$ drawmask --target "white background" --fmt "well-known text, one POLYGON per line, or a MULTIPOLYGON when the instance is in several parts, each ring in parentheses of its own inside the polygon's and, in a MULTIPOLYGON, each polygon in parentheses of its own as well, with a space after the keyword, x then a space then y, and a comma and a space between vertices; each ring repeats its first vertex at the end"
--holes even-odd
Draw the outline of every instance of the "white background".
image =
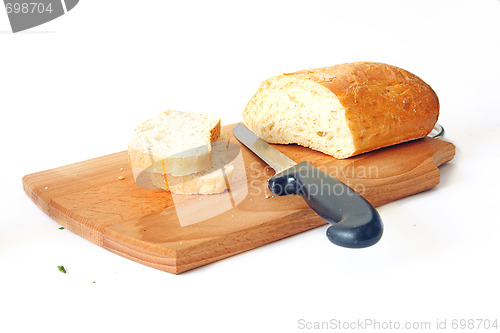
POLYGON ((447 320, 448 332, 453 318, 500 319, 499 257, 500 245, 498 178, 500 115, 500 0, 442 1, 154 1, 82 0, 73 10, 58 19, 22 33, 12 34, 5 11, 0 8, 0 98, 2 155, 0 241, 0 332, 142 331, 169 332, 275 332, 302 332, 298 320, 317 321, 371 319, 388 322, 425 321, 447 320), (135 263, 107 251, 64 229, 44 214, 23 193, 21 179, 23 175, 124 150, 133 129, 139 123, 167 109, 221 113, 225 124, 241 121, 242 110, 262 80, 279 73, 362 60, 384 62, 407 69, 421 77, 436 90, 442 107, 439 121, 446 128, 447 138, 458 146, 454 161, 441 168, 441 184, 432 190, 379 207, 385 226, 384 238, 372 248, 357 250, 336 247, 325 238, 325 226, 177 276, 135 263), (69 274, 59 273, 56 265, 65 265, 69 274))

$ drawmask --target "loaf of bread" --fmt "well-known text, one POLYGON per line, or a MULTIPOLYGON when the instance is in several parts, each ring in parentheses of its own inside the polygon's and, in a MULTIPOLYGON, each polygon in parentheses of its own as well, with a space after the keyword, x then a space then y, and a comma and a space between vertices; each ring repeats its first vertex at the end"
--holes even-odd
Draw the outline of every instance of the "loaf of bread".
POLYGON ((358 62, 279 75, 263 82, 260 88, 248 103, 243 113, 244 122, 254 133, 270 143, 289 144, 294 143, 317 150, 341 159, 384 147, 424 137, 433 129, 439 114, 439 101, 433 89, 417 76, 403 69, 382 63, 358 62))
POLYGON ((175 111, 166 111, 140 125, 135 129, 134 134, 128 145, 128 153, 130 165, 137 170, 147 170, 153 172, 166 173, 176 176, 182 176, 203 171, 210 168, 211 163, 210 154, 212 141, 216 141, 221 132, 219 115, 204 113, 195 113, 175 111))
POLYGON ((226 133, 221 134, 220 117, 216 115, 201 113, 193 113, 174 111, 166 111, 156 117, 145 122, 137 127, 132 138, 129 143, 129 161, 138 185, 148 188, 160 188, 176 194, 214 194, 224 192, 227 187, 227 182, 231 175, 234 167, 230 162, 228 151, 230 136, 226 133))

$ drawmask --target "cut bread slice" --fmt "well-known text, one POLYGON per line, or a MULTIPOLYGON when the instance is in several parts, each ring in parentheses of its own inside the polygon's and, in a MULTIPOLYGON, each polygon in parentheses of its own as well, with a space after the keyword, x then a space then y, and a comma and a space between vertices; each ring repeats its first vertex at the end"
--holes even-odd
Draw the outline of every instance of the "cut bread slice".
POLYGON ((133 169, 168 174, 175 176, 183 176, 203 171, 211 167, 210 153, 212 148, 211 143, 219 138, 221 132, 220 119, 219 115, 204 113, 195 113, 175 111, 166 111, 140 125, 135 129, 134 134, 128 145, 129 162, 133 169))
POLYGON ((439 104, 437 96, 430 86, 413 74, 400 68, 382 63, 358 62, 279 75, 263 82, 260 88, 248 103, 243 113, 243 119, 248 128, 265 140, 271 143, 289 144, 294 143, 320 151, 338 158, 345 158, 383 147, 424 137, 433 129, 439 114, 439 104))
POLYGON ((211 163, 210 167, 203 171, 183 176, 176 176, 167 173, 151 172, 152 182, 156 187, 169 191, 174 194, 192 195, 193 194, 216 194, 221 193, 229 188, 228 184, 234 170, 234 166, 231 162, 232 158, 228 150, 230 137, 228 133, 223 133, 219 139, 212 143, 211 156, 211 163))

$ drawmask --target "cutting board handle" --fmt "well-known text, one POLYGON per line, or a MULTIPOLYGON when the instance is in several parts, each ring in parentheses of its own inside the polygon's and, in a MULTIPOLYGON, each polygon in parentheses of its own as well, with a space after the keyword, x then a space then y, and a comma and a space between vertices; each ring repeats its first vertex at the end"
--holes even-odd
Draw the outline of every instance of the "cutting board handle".
POLYGON ((374 207, 364 198, 348 186, 324 172, 312 166, 309 162, 304 161, 270 178, 268 184, 270 191, 277 195, 301 195, 310 207, 325 220, 333 225, 327 229, 327 236, 331 242, 340 246, 351 248, 361 248, 370 246, 378 242, 383 232, 383 227, 380 216, 374 207))

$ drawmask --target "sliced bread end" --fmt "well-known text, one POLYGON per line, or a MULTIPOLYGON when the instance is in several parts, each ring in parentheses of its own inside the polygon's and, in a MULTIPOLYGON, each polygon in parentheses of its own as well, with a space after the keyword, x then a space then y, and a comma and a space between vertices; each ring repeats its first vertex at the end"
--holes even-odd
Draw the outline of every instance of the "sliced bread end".
POLYGON ((134 169, 170 174, 174 176, 183 176, 202 171, 210 167, 211 142, 219 138, 221 130, 220 116, 207 113, 193 113, 177 111, 166 111, 138 126, 128 146, 129 163, 134 169))

